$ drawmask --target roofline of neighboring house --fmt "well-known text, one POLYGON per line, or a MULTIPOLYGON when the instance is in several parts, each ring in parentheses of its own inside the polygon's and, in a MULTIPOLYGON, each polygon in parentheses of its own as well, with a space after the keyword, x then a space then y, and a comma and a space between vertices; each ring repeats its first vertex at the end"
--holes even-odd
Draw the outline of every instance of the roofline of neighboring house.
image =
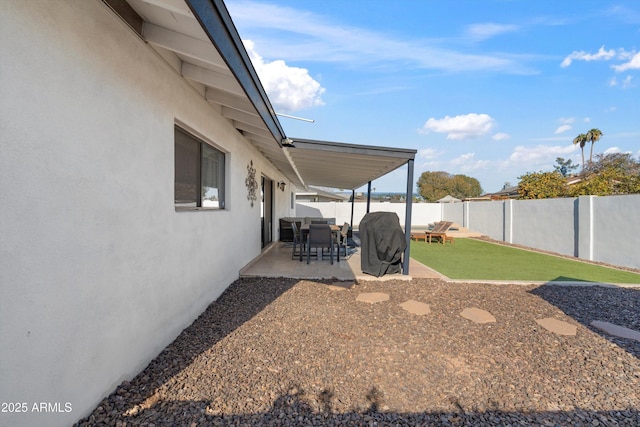
POLYGON ((223 0, 184 0, 191 10, 205 32, 214 45, 229 68, 234 75, 261 118, 280 146, 286 138, 285 134, 277 118, 276 114, 258 77, 230 15, 223 0))
POLYGON ((310 186, 308 191, 296 191, 296 196, 300 195, 301 196, 321 196, 326 198, 330 198, 336 200, 344 201, 348 201, 351 197, 339 193, 335 193, 327 191, 310 186))

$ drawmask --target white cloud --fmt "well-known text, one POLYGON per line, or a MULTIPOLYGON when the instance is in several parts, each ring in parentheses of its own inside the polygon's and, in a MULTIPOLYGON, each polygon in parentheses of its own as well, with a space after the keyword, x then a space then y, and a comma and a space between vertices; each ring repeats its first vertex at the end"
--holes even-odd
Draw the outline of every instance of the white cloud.
POLYGON ((248 39, 243 42, 260 80, 272 103, 275 110, 279 112, 292 112, 309 107, 325 105, 320 97, 325 91, 318 82, 311 77, 307 69, 289 66, 282 60, 267 62, 255 51, 253 42, 248 39))
POLYGON ((572 126, 567 124, 563 125, 562 125, 557 128, 554 133, 557 134, 563 133, 572 129, 572 126))
POLYGON ((616 56, 616 51, 613 49, 605 50, 604 46, 601 46, 597 53, 593 54, 582 51, 575 51, 563 59, 560 67, 564 68, 568 67, 575 60, 587 61, 610 60, 616 56))
POLYGON ((559 120, 560 123, 562 124, 569 125, 575 122, 575 118, 573 117, 566 118, 562 117, 559 120))
POLYGON ((583 120, 584 123, 588 123, 591 122, 591 118, 589 117, 584 117, 583 120))
POLYGON ((555 163, 555 158, 559 157, 563 157, 574 152, 578 147, 572 144, 565 146, 557 146, 539 145, 534 147, 516 146, 508 161, 511 166, 515 164, 527 167, 530 171, 534 171, 542 167, 549 167, 555 163))
POLYGON ((447 134, 447 139, 460 140, 479 137, 490 132, 494 125, 494 119, 486 114, 479 114, 472 113, 465 115, 461 115, 453 117, 447 116, 441 119, 429 118, 422 128, 417 131, 424 133, 434 132, 447 134))
MULTIPOLYGON (((632 82, 632 78, 634 78, 630 75, 628 75, 622 80, 621 84, 623 89, 625 89, 630 88, 635 86, 632 82)), ((619 83, 616 77, 615 76, 609 81, 609 86, 614 87, 619 85, 619 83)))
POLYGON ((467 34, 475 41, 481 41, 506 33, 515 31, 519 29, 518 25, 506 24, 485 23, 481 24, 477 24, 471 25, 467 28, 467 34))
POLYGON ((488 160, 475 160, 475 153, 466 153, 450 161, 451 165, 458 168, 464 172, 474 171, 477 170, 482 169, 487 166, 491 162, 488 160))
POLYGON ((506 133, 498 132, 492 136, 492 139, 496 141, 500 141, 510 139, 511 136, 510 135, 506 133))
POLYGON ((369 67, 373 64, 382 64, 392 67, 402 64, 403 68, 434 69, 458 72, 473 72, 479 70, 490 70, 516 74, 531 74, 537 72, 525 64, 522 59, 508 53, 475 54, 445 47, 440 39, 434 40, 422 38, 401 38, 382 32, 331 21, 324 16, 311 13, 301 9, 245 0, 236 0, 227 5, 242 35, 243 28, 251 29, 251 34, 246 37, 256 41, 260 40, 261 52, 265 57, 285 59, 289 61, 312 61, 337 62, 358 67, 369 67))
POLYGON ((629 62, 618 65, 612 65, 612 67, 615 71, 619 72, 623 72, 632 69, 640 69, 640 52, 638 52, 633 55, 629 62))
POLYGON ((418 155, 423 158, 430 160, 430 159, 434 159, 442 155, 443 153, 442 151, 432 148, 428 148, 424 149, 420 149, 418 152, 418 155))
POLYGON ((605 155, 616 153, 620 153, 623 151, 618 147, 608 147, 604 152, 605 155))

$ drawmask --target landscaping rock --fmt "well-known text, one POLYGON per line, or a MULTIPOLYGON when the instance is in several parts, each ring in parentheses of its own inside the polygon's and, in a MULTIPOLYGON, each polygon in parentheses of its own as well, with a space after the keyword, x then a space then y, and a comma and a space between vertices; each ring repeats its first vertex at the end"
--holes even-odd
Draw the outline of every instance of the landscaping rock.
POLYGON ((332 282, 285 279, 242 279, 235 282, 138 375, 96 404, 96 409, 76 425, 81 426, 260 426, 412 426, 416 425, 473 426, 537 425, 546 426, 640 426, 640 342, 604 334, 590 325, 594 318, 636 330, 640 324, 640 291, 618 289, 449 283, 435 279, 406 281, 363 282, 337 293, 328 287, 332 282), (568 339, 542 330, 535 320, 547 318, 583 325, 578 334, 568 339), (475 326, 459 314, 466 308, 480 305, 499 321, 475 326), (400 305, 408 301, 429 301, 430 315, 410 316, 400 305), (385 293, 390 303, 361 304, 359 294, 385 293))

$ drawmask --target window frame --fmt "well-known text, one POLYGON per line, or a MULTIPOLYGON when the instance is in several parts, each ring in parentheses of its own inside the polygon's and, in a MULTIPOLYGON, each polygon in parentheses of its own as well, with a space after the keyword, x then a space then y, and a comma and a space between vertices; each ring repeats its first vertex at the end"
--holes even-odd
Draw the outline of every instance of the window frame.
POLYGON ((198 211, 202 210, 211 211, 218 211, 227 209, 226 202, 226 173, 228 157, 228 153, 214 145, 187 128, 176 123, 174 127, 174 207, 176 211, 198 211), (194 144, 197 144, 198 170, 194 172, 197 177, 197 187, 195 192, 198 196, 194 206, 184 204, 177 204, 176 190, 178 183, 178 166, 177 162, 178 158, 178 133, 180 133, 194 144), (217 169, 218 193, 218 206, 203 206, 205 199, 203 195, 203 189, 206 185, 203 182, 203 169, 206 158, 204 154, 206 146, 206 150, 212 150, 219 156, 217 169))

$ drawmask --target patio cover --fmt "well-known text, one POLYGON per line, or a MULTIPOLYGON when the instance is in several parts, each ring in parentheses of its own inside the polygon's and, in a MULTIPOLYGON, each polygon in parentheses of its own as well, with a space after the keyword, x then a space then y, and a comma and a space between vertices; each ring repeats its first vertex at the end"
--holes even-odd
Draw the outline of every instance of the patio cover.
POLYGON ((297 138, 291 138, 292 146, 283 148, 305 186, 309 185, 354 190, 414 160, 417 150, 376 146, 350 144, 297 138))

